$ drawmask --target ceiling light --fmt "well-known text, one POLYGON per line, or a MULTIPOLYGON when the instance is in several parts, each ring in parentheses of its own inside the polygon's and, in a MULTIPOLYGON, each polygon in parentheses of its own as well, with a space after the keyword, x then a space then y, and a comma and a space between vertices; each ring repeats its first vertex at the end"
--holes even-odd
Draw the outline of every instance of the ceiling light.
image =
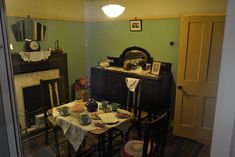
POLYGON ((102 9, 105 14, 109 17, 112 18, 117 17, 123 13, 125 9, 126 8, 120 5, 114 4, 109 4, 104 6, 103 5, 102 9))

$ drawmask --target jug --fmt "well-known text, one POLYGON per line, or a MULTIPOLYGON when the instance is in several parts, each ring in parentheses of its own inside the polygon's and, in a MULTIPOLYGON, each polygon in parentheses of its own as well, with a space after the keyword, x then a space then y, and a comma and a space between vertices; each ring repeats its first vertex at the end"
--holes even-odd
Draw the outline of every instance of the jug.
POLYGON ((96 99, 90 98, 89 100, 88 98, 87 107, 88 112, 93 112, 97 111, 98 105, 96 101, 94 100, 96 99))

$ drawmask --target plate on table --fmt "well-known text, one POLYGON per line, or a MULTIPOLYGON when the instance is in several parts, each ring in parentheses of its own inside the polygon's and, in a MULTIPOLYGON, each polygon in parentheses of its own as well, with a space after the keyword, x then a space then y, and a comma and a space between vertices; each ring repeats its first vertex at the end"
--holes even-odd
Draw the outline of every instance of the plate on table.
POLYGON ((115 115, 115 113, 105 113, 98 115, 101 120, 104 124, 108 124, 111 125, 119 122, 119 121, 115 115))
POLYGON ((93 114, 95 115, 91 115, 91 119, 95 120, 99 120, 101 119, 97 116, 99 115, 93 114))

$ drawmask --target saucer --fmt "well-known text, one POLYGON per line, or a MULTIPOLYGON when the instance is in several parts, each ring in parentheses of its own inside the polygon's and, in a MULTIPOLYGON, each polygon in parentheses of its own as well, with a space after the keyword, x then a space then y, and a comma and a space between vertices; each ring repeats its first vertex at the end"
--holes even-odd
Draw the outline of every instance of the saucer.
POLYGON ((80 124, 83 125, 87 125, 91 124, 91 118, 89 117, 87 122, 82 121, 82 119, 80 119, 80 124))
POLYGON ((62 113, 58 115, 65 117, 70 115, 70 113, 62 114, 62 113))

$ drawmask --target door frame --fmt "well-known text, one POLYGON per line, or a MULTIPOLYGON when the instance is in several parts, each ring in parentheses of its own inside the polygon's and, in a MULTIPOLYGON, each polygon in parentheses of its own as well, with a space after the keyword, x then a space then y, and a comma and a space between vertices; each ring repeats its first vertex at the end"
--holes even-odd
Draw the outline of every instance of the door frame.
POLYGON ((20 140, 20 133, 19 124, 17 116, 17 112, 16 105, 13 82, 13 73, 11 61, 11 58, 9 50, 9 43, 7 26, 6 13, 5 2, 4 0, 0 0, 0 64, 1 62, 0 71, 0 110, 1 108, 0 115, 0 123, 1 121, 0 129, 0 133, 1 143, 0 148, 1 156, 8 157, 21 157, 23 156, 22 147, 20 140))
MULTIPOLYGON (((20 143, 19 128, 17 123, 16 114, 14 92, 12 77, 12 70, 10 60, 10 54, 8 48, 6 25, 5 8, 5 0, 0 0, 0 27, 0 47, 5 46, 2 48, 0 48, 0 102, 0 106, 4 108, 4 120, 6 123, 0 125, 4 125, 5 129, 0 131, 0 135, 7 132, 7 139, 5 140, 1 139, 1 143, 0 148, 1 156, 12 157, 22 157, 22 148, 20 143), (2 151, 2 144, 8 145, 8 150, 2 151), (4 29, 1 29, 3 25, 4 29), (3 94, 1 91, 5 91, 3 94)), ((228 94, 230 96, 226 96, 232 100, 227 100, 221 106, 217 100, 216 109, 216 120, 222 117, 227 117, 229 120, 224 123, 224 121, 215 121, 212 145, 212 156, 219 157, 223 154, 223 156, 229 156, 230 153, 233 154, 235 149, 229 146, 235 146, 235 139, 231 138, 233 134, 234 117, 234 108, 232 103, 235 97, 229 94, 231 90, 225 90, 219 89, 218 96, 218 100, 222 99, 224 95, 228 94), (221 138, 220 132, 223 132, 223 138, 221 138), (220 123, 225 125, 225 127, 221 127, 220 123), (230 110, 232 112, 226 113, 230 110), (221 108, 226 108, 226 110, 221 108)), ((235 0, 228 0, 227 7, 227 11, 228 15, 226 21, 225 33, 226 31, 225 40, 227 43, 230 39, 229 33, 233 28, 229 27, 234 25, 234 19, 233 15, 234 7, 235 0)), ((228 58, 233 56, 232 51, 234 46, 231 40, 229 44, 224 44, 223 57, 225 54, 228 58)), ((231 73, 231 67, 227 67, 231 64, 222 59, 223 64, 221 69, 226 68, 230 68, 229 72, 220 73, 220 78, 225 73, 231 73)), ((226 84, 226 82, 222 82, 220 79, 219 84, 220 88, 226 84)), ((234 84, 234 80, 232 77, 228 81, 234 84)), ((231 36, 231 38, 234 39, 234 32, 231 36)), ((232 71, 234 73, 234 67, 232 71)), ((0 115, 0 119, 2 118, 0 115)))

